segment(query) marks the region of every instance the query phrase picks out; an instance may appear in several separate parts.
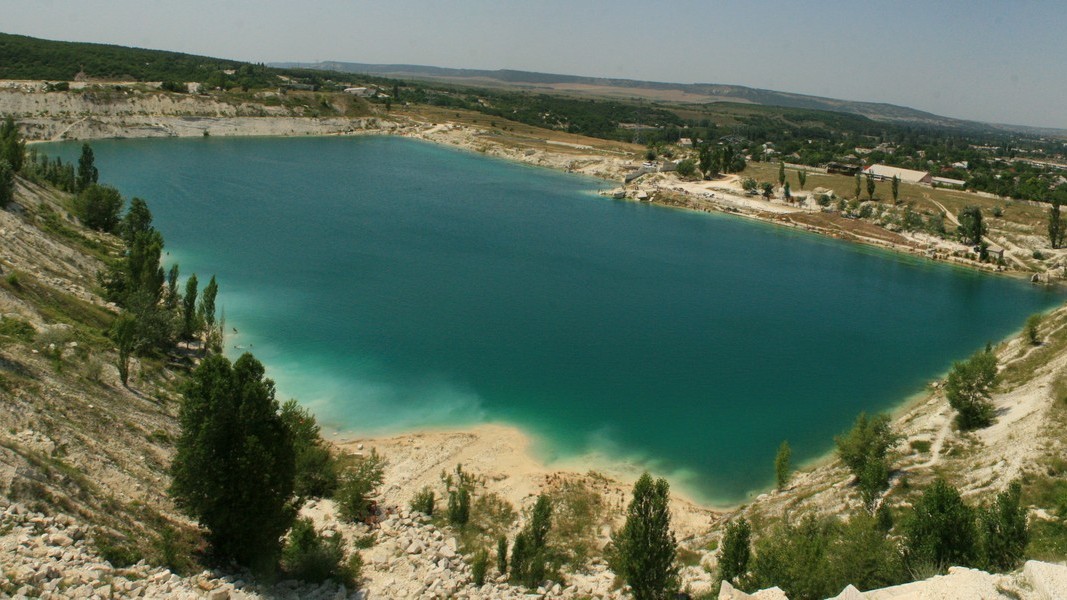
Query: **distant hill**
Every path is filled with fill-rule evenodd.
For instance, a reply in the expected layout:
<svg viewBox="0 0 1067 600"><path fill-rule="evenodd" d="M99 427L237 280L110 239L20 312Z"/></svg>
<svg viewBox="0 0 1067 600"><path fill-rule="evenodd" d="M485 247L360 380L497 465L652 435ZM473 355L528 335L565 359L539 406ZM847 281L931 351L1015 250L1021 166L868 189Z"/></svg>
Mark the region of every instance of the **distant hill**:
<svg viewBox="0 0 1067 600"><path fill-rule="evenodd" d="M1067 130L984 123L952 118L892 104L852 101L731 85L697 83L687 84L576 76L512 70L480 70L397 64L372 64L326 61L315 63L271 63L275 67L319 69L402 79L443 82L482 87L493 87L620 98L639 98L662 102L702 104L712 102L739 102L790 108L823 110L858 115L878 121L988 132L1014 131L1031 135L1065 137Z"/></svg>
<svg viewBox="0 0 1067 600"><path fill-rule="evenodd" d="M117 45L47 40L28 36L0 33L0 79L63 81L72 81L80 73L90 80L119 81L141 81L212 82L216 86L270 87L279 85L281 76L292 81L299 81L318 86L327 78L338 76L349 79L351 74L315 72L275 68L234 60L209 57L168 51L127 47Z"/></svg>
<svg viewBox="0 0 1067 600"><path fill-rule="evenodd" d="M113 45L45 40L26 36L0 33L0 79L38 79L70 81L81 71L91 78L138 81L176 80L181 81L202 81L215 72L225 69L236 69L246 64L239 61L212 58L175 52L135 48Z"/></svg>

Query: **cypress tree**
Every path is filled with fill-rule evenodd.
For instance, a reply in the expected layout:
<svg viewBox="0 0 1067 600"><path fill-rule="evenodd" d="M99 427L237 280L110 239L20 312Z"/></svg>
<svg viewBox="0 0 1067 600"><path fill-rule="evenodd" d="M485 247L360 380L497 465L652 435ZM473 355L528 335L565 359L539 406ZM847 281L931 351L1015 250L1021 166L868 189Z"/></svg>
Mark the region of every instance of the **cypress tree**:
<svg viewBox="0 0 1067 600"><path fill-rule="evenodd" d="M656 600L667 598L679 588L679 568L676 562L677 545L674 533L670 530L669 485L664 479L653 480L647 472L635 482L632 500L628 507L625 525L611 540L614 548L613 565L617 574L631 586L635 600Z"/></svg>
<svg viewBox="0 0 1067 600"><path fill-rule="evenodd" d="M216 322L216 299L218 288L214 274L201 294L200 311L204 321L209 331L213 330Z"/></svg>
<svg viewBox="0 0 1067 600"><path fill-rule="evenodd" d="M1067 230L1061 216L1060 203L1054 201L1049 210L1048 235L1052 249L1057 249L1062 246L1067 235Z"/></svg>
<svg viewBox="0 0 1067 600"><path fill-rule="evenodd" d="M78 164L76 186L78 191L87 189L89 186L97 183L99 175L98 169L95 166L95 161L94 154L88 143L84 143L82 147Z"/></svg>
<svg viewBox="0 0 1067 600"><path fill-rule="evenodd" d="M197 332L198 328L196 307L197 303L198 283L196 275L192 273L186 283L185 293L183 297L183 328L182 335L187 339L192 339Z"/></svg>

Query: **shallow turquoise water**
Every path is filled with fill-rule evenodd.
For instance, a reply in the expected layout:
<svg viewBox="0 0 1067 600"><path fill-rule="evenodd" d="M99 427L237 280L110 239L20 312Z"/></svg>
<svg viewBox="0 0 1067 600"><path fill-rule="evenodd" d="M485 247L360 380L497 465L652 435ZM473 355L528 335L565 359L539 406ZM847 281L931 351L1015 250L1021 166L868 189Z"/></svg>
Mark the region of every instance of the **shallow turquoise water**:
<svg viewBox="0 0 1067 600"><path fill-rule="evenodd" d="M1055 305L1061 297L1018 281L974 273L727 216L692 213L595 197L599 181L526 167L404 139L382 138L213 139L191 140L117 140L92 143L103 180L147 200L183 274L218 275L227 324L240 330L226 341L232 355L250 347L277 382L281 397L299 397L332 427L364 433L492 421L514 423L536 435L547 460L599 449L614 457L640 460L707 500L732 503L772 482L772 458L780 440L789 439L797 462L823 454L860 411L887 410L983 344L1013 333L1028 314ZM75 161L80 144L45 147Z"/></svg>

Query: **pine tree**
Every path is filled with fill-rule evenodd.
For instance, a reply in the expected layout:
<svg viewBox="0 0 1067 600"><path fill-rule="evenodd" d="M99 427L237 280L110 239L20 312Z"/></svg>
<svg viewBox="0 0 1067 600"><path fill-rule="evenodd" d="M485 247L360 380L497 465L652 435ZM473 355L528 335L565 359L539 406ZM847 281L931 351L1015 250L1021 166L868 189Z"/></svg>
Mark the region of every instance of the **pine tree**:
<svg viewBox="0 0 1067 600"><path fill-rule="evenodd" d="M778 178L778 182L780 186L784 186L786 180L786 176L785 171L784 162L779 162Z"/></svg>
<svg viewBox="0 0 1067 600"><path fill-rule="evenodd" d="M950 566L971 566L975 564L976 552L976 532L974 511L964 503L958 491L942 479L938 479L924 491L922 495L913 505L912 512L904 524L904 553L907 564L913 570L932 566L942 572Z"/></svg>
<svg viewBox="0 0 1067 600"><path fill-rule="evenodd" d="M0 161L6 161L14 173L19 173L24 165L25 153L25 142L20 135L17 126L12 117L8 114L0 128Z"/></svg>
<svg viewBox="0 0 1067 600"><path fill-rule="evenodd" d="M720 547L718 560L719 570L718 581L726 581L735 586L744 585L743 581L749 570L749 563L751 556L751 527L746 518L742 517L727 524Z"/></svg>
<svg viewBox="0 0 1067 600"><path fill-rule="evenodd" d="M797 172L798 183L801 190L804 190L806 184L807 176L807 171L803 169Z"/></svg>
<svg viewBox="0 0 1067 600"><path fill-rule="evenodd" d="M547 571L547 540L550 529L553 507L550 499L546 494L541 494L532 510L530 520L517 536L512 554L511 579L533 589L544 579Z"/></svg>
<svg viewBox="0 0 1067 600"><path fill-rule="evenodd" d="M895 445L900 438L891 430L889 417L881 414L869 419L866 413L860 413L853 427L847 434L834 437L838 455L856 477L862 500L870 508L881 492L888 487L889 466L887 457L889 449Z"/></svg>
<svg viewBox="0 0 1067 600"><path fill-rule="evenodd" d="M95 165L94 153L88 143L84 143L82 147L78 165L76 184L78 191L84 190L98 181L99 173Z"/></svg>
<svg viewBox="0 0 1067 600"><path fill-rule="evenodd" d="M898 203L900 180L898 176L894 176L891 182L891 191L894 203Z"/></svg>
<svg viewBox="0 0 1067 600"><path fill-rule="evenodd" d="M184 391L184 399L179 414L181 430L172 467L173 482L169 490L178 507L205 527L215 558L223 562L232 561L266 574L275 568L281 549L281 539L294 520L295 512L292 502L294 479L294 454L291 434L280 416L273 381L264 378L264 368L251 354L244 354L234 364L221 355L208 355L194 372Z"/></svg>
<svg viewBox="0 0 1067 600"><path fill-rule="evenodd" d="M612 539L614 551L612 563L616 573L631 586L635 600L657 600L670 597L679 587L679 568L676 562L677 545L674 534L670 529L669 486L664 479L653 480L647 472L635 482L632 500L628 507L625 525Z"/></svg>
<svg viewBox="0 0 1067 600"><path fill-rule="evenodd" d="M1027 521L1027 508L1021 504L1021 484L1017 481L1013 481L1006 490L998 494L992 505L980 510L978 520L983 568L993 571L1006 572L1016 569L1022 559L1030 537Z"/></svg>

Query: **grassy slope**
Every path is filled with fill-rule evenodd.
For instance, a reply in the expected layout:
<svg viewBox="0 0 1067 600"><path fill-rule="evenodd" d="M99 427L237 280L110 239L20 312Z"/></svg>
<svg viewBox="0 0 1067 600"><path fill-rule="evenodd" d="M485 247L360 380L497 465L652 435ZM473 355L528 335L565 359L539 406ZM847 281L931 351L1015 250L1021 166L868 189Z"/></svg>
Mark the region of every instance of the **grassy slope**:
<svg viewBox="0 0 1067 600"><path fill-rule="evenodd" d="M125 388L118 382L114 346L105 333L116 314L97 298L90 300L69 291L86 283L70 277L63 267L73 254L82 255L98 270L105 264L99 259L118 249L117 240L87 231L63 216L69 199L59 192L21 182L15 208L0 213L4 228L22 227L22 237L5 239L6 251L0 261L4 274L0 289L0 417L0 489L2 495L37 512L74 515L92 528L89 533L102 553L120 563L147 557L161 561L161 534L166 528L179 533L173 543L186 557L197 539L193 529L176 515L165 493L172 442L176 435L177 385L183 374L157 360L136 360L131 388Z"/></svg>

